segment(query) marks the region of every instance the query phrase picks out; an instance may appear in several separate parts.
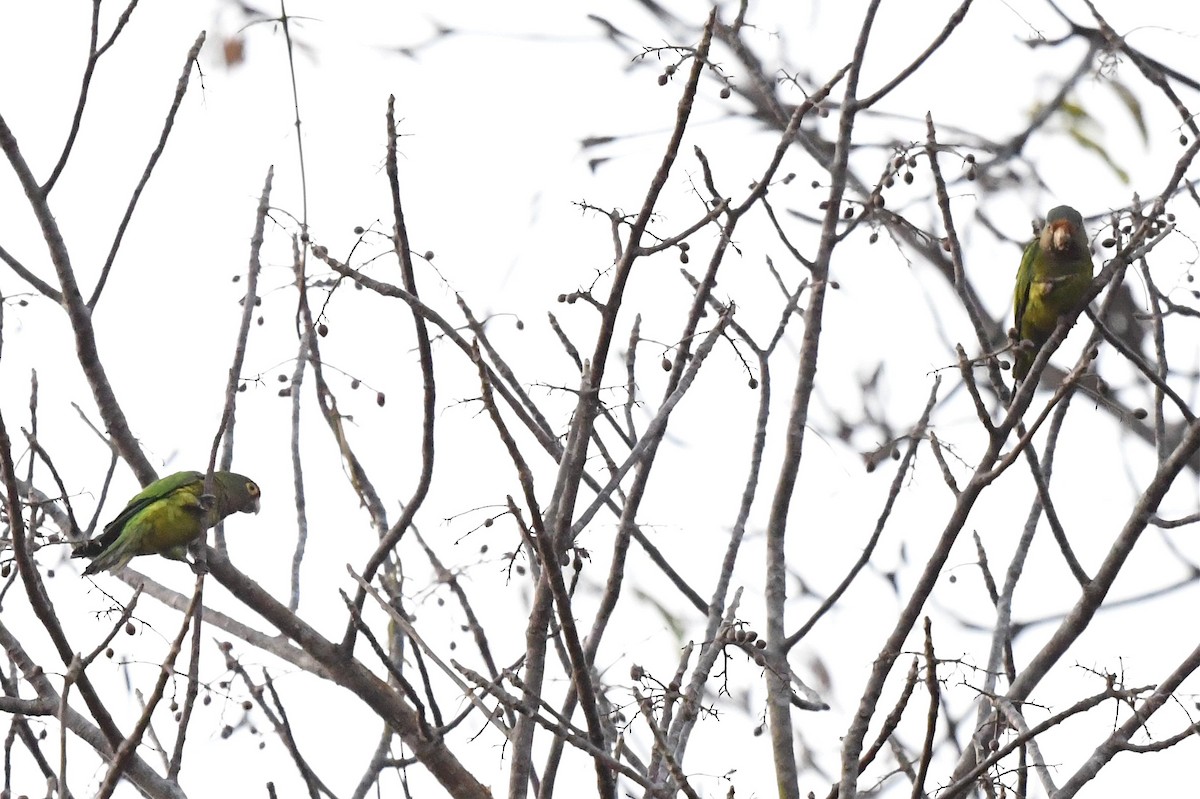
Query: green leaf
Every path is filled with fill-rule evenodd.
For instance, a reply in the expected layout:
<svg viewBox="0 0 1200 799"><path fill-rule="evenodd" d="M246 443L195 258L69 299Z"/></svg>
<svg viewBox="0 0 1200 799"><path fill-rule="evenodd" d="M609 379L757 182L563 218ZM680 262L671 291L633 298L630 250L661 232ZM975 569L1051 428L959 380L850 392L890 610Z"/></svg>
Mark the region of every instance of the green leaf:
<svg viewBox="0 0 1200 799"><path fill-rule="evenodd" d="M1105 148L1083 132L1076 128L1072 128L1066 132L1081 146L1097 154L1110 168L1122 183L1129 184L1129 176L1127 172L1113 161Z"/></svg>
<svg viewBox="0 0 1200 799"><path fill-rule="evenodd" d="M670 609L653 596L639 589L635 589L634 593L640 600L648 603L657 611L664 622L669 628L677 641L682 642L685 632L684 626L677 613Z"/></svg>
<svg viewBox="0 0 1200 799"><path fill-rule="evenodd" d="M1141 103L1131 90L1118 80L1110 80L1109 85L1129 112L1141 136L1144 145L1148 144L1148 132Z"/></svg>
<svg viewBox="0 0 1200 799"><path fill-rule="evenodd" d="M1072 123L1084 121L1091 121L1091 117L1082 106L1066 98L1059 107L1058 112L1064 115L1070 119Z"/></svg>

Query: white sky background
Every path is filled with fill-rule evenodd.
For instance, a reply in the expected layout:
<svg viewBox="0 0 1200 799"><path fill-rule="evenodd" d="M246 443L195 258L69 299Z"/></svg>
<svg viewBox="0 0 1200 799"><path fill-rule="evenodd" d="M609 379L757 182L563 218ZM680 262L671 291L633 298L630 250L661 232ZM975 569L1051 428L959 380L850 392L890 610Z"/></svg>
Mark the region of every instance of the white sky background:
<svg viewBox="0 0 1200 799"><path fill-rule="evenodd" d="M360 225L387 233L392 225L383 165L385 98L394 93L403 133L400 182L415 251L433 250L443 284L426 268L419 276L426 301L450 313L460 291L478 313L503 313L489 329L526 380L571 387L578 377L544 322L548 308L583 345L595 319L583 305L557 305L554 297L587 285L613 261L607 221L573 203L637 210L674 116L680 80L659 88L655 68L636 68L584 15L604 14L641 46L663 45L664 32L632 4L292 3L312 237L344 261ZM90 291L160 127L189 46L207 28L203 79L194 74L169 144L130 227L95 319L102 358L132 426L161 473L203 466L216 427L237 319L254 213L268 165L275 164L273 207L301 214L291 91L282 35L269 23L246 30L247 62L229 71L219 61L219 45L242 21L226 4L145 2L97 73L79 141L52 201L81 281ZM864 235L835 261L820 373L823 405L835 408L882 361L888 419L905 427L917 418L936 370L953 362L946 342L973 340L957 306L935 325L931 309L953 304L945 288L883 240L868 248ZM1042 2L977 0L960 32L880 110L911 116L913 124L882 120L877 136L923 139L923 114L1000 138L1016 133L1082 57L1081 45L1030 50L1021 42L1039 31L1054 39L1065 30ZM738 361L724 347L681 408L641 519L700 587L710 584L742 486L754 399ZM263 485L264 512L229 524L230 554L252 577L285 598L294 536L287 401L275 395L295 353L289 243L295 225L281 212L264 248L262 326L254 329L244 375L264 380L239 397L237 468ZM507 462L478 406L458 403L479 393L461 359L442 348L438 478L419 525L452 564L472 566L468 583L494 625L522 604L519 589L505 586L501 556L516 541L505 521L465 538L516 488ZM358 448L395 514L419 467L419 381L408 318L397 305L345 289L328 305L324 359L389 397L381 410L370 391L340 390ZM1159 191L1179 153L1178 119L1128 63L1117 74L1143 98L1152 145L1145 148L1109 88L1084 80L1080 102L1104 124L1096 133L1132 177L1128 186L1061 135L1036 137L1027 151L1048 189L1026 188L991 206L992 219L1013 239L1025 239L1031 218L1062 202L1093 215ZM56 459L83 519L91 516L108 453L70 410L76 401L95 419L63 313L31 296L28 308L6 304L0 399L10 435L27 423L29 369L39 368L42 442ZM0 109L37 174L45 177L69 126L85 52L89 9L82 2L0 3ZM797 569L822 592L832 588L869 534L893 472L865 475L857 451L819 433L832 417L818 409L792 523ZM327 635L341 634L344 563L360 564L373 543L315 410L305 430L310 536L301 613ZM863 579L844 601L861 612L819 627L792 661L811 680L806 659L819 659L834 674L829 713L799 717L800 736L826 757L857 704L859 686L886 633L860 625L889 617L898 600L882 580ZM700 173L690 146L703 146L727 191L739 191L762 170L776 139L726 116L739 100L721 101L708 83L668 187L662 232L673 232L699 216L689 180ZM197 797L277 783L283 796L303 790L282 747L267 730L259 752L240 733L221 741L220 724L238 722L241 696L235 692L194 721L183 786ZM820 81L849 59L864 3L751 3L764 54L807 69ZM1176 642L1111 613L1081 643L1076 659L1085 667L1131 670L1130 684L1153 682L1195 642L1190 628ZM1200 11L1166 0L1100 6L1113 28L1164 62L1196 77ZM763 698L753 693L746 714L729 713L690 751L689 770L735 768L739 796L772 794L767 738L750 735ZM301 748L338 795L348 795L378 736L376 721L353 713L325 725L297 722ZM876 86L923 49L955 4L884 2L862 82ZM727 269L718 291L746 310L737 318L752 329L770 329L778 303L761 264L765 253L797 280L799 272L764 226L743 231L744 268ZM1008 306L1020 250L972 224L972 185L952 187L968 267L996 316ZM1103 554L1140 483L1114 469L1093 486L1092 502L1058 508L1089 566ZM881 569L934 538L949 499L930 458L902 496L897 532L877 555ZM1093 422L1065 432L1055 481L1081 481L1091 458L1127 458L1135 475L1154 457L1096 411ZM643 337L671 343L687 293L674 254L644 264L633 289L665 311L644 319ZM623 674L634 659L667 679L680 645L656 615L624 619L628 651L608 646L600 661ZM53 277L41 239L6 165L0 172L0 243L45 279ZM1027 479L1012 477L972 515L998 566L1023 522L1032 490ZM107 599L71 568L62 568L51 589L81 650L105 634ZM130 674L145 691L177 622L144 600L146 628L117 644L147 666ZM991 623L965 537L960 580L939 586L936 602L973 622ZM816 212L815 167L795 153L796 181L771 190L776 207ZM308 701L336 710L352 706L340 692L304 677L285 699L295 716ZM758 544L742 553L743 616L761 629ZM979 440L966 405L938 434L971 462ZM505 788L501 750L457 746L499 795ZM1147 758L1118 759L1105 773L1106 792L1144 783ZM1053 615L1074 598L1017 594L1017 618ZM192 587L186 567L143 559L134 564L179 591ZM601 519L582 544L597 551L586 575L602 581L610 519ZM1067 702L1101 685L1076 671L1077 682L1042 684L1046 697L1061 687ZM138 488L130 472L120 468L104 518ZM785 412L794 376L776 366L777 422ZM1061 585L1062 563L1045 550L1029 564ZM406 57L396 51L428 41L434 22L460 31ZM1195 511L1195 496L1179 491L1163 506L1164 516ZM581 153L580 139L635 133L607 148ZM1190 752L1187 744L1151 758L1168 773ZM979 658L981 639L962 639L943 654ZM764 519L776 447L770 449L756 518ZM654 572L635 572L651 593L673 597ZM394 260L384 254L370 273L398 282ZM737 685L758 684L750 666L737 663L730 676ZM661 394L661 377L647 372L641 387L651 402ZM548 389L543 393L566 421L571 400ZM26 289L6 268L0 286L6 297ZM824 795L828 781L814 772L801 788ZM221 680L222 663L209 653L204 679ZM1179 237L1180 277L1196 253ZM678 3L698 25L707 11L701 3ZM524 644L518 634L497 658L509 663ZM122 672L104 661L112 679L109 696L119 696ZM355 255L385 252L387 241L376 237ZM125 597L123 583L101 576L96 584ZM726 782L698 780L711 795L724 795ZM88 772L75 771L73 790L86 795ZM913 197L925 193L929 170L922 164ZM1067 1L1065 10L1087 24L1084 5ZM592 154L612 157L594 173L587 166ZM77 765L91 762L82 744L72 746ZM888 207L904 210L904 191L897 188ZM643 344L646 365L662 355ZM446 615L449 638L462 620ZM119 6L108 2L106 33ZM798 602L793 623L812 609ZM270 664L287 688L287 669ZM131 698L123 726L138 712Z"/></svg>

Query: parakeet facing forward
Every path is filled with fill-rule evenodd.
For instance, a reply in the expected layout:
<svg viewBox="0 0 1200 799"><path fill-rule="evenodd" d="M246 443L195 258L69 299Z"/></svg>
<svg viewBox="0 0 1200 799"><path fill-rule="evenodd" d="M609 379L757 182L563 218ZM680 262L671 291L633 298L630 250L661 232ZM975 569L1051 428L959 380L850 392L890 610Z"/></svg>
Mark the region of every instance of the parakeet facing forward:
<svg viewBox="0 0 1200 799"><path fill-rule="evenodd" d="M1054 331L1059 317L1074 308L1090 284L1094 267L1081 213L1066 205L1053 208L1048 214L1040 235L1032 240L1025 249L1017 275L1014 303L1014 324L1019 340L1029 340L1035 345L1032 351L1017 351L1013 371L1016 380L1022 381L1035 359L1038 351Z"/></svg>
<svg viewBox="0 0 1200 799"><path fill-rule="evenodd" d="M258 512L261 492L257 484L245 476L229 472L214 472L213 477L213 500L206 512L201 497L204 491L204 472L182 471L157 480L131 499L119 515L106 525L101 535L76 547L71 557L93 557L83 575L91 575L103 570L115 570L125 566L135 555L158 554L177 560L186 560L187 544L201 537L206 530L234 512Z"/></svg>

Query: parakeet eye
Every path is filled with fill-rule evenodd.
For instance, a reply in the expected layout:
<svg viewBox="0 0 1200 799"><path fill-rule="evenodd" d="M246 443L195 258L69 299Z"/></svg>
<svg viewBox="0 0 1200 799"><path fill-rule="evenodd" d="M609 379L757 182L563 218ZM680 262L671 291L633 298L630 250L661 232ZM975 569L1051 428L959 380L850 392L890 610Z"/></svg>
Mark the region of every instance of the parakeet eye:
<svg viewBox="0 0 1200 799"><path fill-rule="evenodd" d="M256 497L260 496L260 489L255 483L251 481L247 481L245 485L247 493L250 497Z"/></svg>

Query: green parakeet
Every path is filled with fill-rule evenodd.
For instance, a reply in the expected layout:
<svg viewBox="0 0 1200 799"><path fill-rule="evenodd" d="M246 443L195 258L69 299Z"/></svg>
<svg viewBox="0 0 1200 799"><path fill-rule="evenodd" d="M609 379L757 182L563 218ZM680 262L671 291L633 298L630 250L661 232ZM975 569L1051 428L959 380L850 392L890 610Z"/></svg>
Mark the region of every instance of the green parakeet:
<svg viewBox="0 0 1200 799"><path fill-rule="evenodd" d="M84 571L85 576L104 570L116 570L126 565L133 557L146 554L158 554L177 560L186 560L187 544L201 537L206 530L234 512L258 512L261 492L257 484L245 476L229 472L214 472L213 477L213 500L207 512L201 499L204 489L204 472L185 471L172 474L152 483L130 500L120 514L106 525L101 535L76 547L71 557L92 557L92 561Z"/></svg>
<svg viewBox="0 0 1200 799"><path fill-rule="evenodd" d="M1053 332L1061 315L1071 311L1080 300L1090 283L1094 268L1087 236L1080 213L1066 205L1053 208L1048 214L1040 235L1032 240L1025 249L1017 275L1014 303L1014 325L1019 341L1028 340L1034 344L1034 350L1016 352L1013 374L1018 382L1024 378L1036 357L1037 352Z"/></svg>

